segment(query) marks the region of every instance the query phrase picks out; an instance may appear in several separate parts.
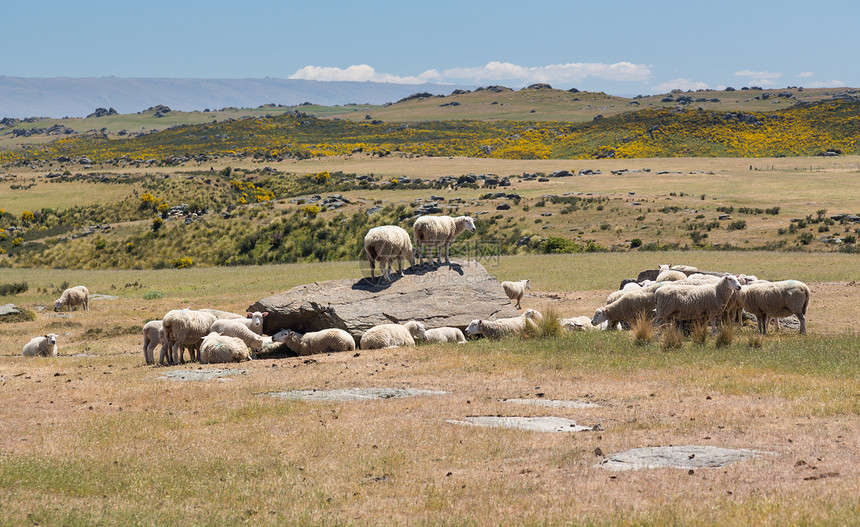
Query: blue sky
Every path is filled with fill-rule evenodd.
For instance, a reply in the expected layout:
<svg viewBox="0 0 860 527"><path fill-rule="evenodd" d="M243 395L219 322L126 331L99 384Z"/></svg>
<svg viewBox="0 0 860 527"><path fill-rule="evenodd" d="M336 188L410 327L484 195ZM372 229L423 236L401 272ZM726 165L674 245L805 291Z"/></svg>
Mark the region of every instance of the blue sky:
<svg viewBox="0 0 860 527"><path fill-rule="evenodd" d="M236 78L261 77L481 85L500 84L515 88L541 81L562 89L575 88L625 95L664 93L674 88L687 89L755 86L860 87L860 30L860 2L851 0L813 2L782 1L723 1L643 2L603 0L577 1L438 0L434 1L289 1L149 0L142 2L118 0L0 0L0 18L4 19L0 57L0 75L16 77L131 77Z"/></svg>

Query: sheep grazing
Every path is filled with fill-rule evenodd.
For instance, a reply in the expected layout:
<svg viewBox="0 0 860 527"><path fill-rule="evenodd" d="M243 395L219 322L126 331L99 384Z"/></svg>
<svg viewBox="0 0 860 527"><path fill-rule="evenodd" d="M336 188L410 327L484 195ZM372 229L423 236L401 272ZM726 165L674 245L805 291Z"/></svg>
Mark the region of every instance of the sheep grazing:
<svg viewBox="0 0 860 527"><path fill-rule="evenodd" d="M612 302L603 307L596 309L590 325L597 327L604 322L609 329L615 329L620 322L629 326L639 318L652 319L655 303L655 288L651 287L638 289L625 292Z"/></svg>
<svg viewBox="0 0 860 527"><path fill-rule="evenodd" d="M405 257L412 267L415 261L413 247L408 233L402 227L391 225L376 227L369 230L364 239L365 252L371 266L371 281L374 277L375 266L378 262L383 279L386 283L391 281L392 262L396 259L398 263L398 270L402 274L402 262Z"/></svg>
<svg viewBox="0 0 860 527"><path fill-rule="evenodd" d="M388 348L402 346L415 346L415 339L426 340L425 329L424 324L411 320L403 324L384 324L375 326L366 331L362 336L360 340L360 349L364 350Z"/></svg>
<svg viewBox="0 0 860 527"><path fill-rule="evenodd" d="M428 264L432 265L433 261L432 252L433 248L437 248L437 265L442 265L441 250L445 248L445 262L450 265L449 251L454 239L465 230L475 233L476 229L473 218L466 216L460 216L455 218L448 216L419 216L413 226L413 234L417 248L419 265L423 265L423 249L428 248Z"/></svg>
<svg viewBox="0 0 860 527"><path fill-rule="evenodd" d="M58 311L63 307L68 307L69 312L73 308L80 305L86 311L88 311L88 305L89 291L86 287L81 285L65 289L60 297L55 302L54 311Z"/></svg>
<svg viewBox="0 0 860 527"><path fill-rule="evenodd" d="M215 332L211 332L202 338L199 347L200 363L204 364L211 363L239 362L246 361L251 359L249 349L245 343L239 338L220 335Z"/></svg>
<svg viewBox="0 0 860 527"><path fill-rule="evenodd" d="M596 328L592 323L592 319L586 316L579 316L560 320L560 324L563 329L570 332L581 331L586 331L594 329Z"/></svg>
<svg viewBox="0 0 860 527"><path fill-rule="evenodd" d="M42 356L47 357L49 356L53 357L57 356L57 334L50 333L43 336L33 337L23 348L22 355L26 357Z"/></svg>
<svg viewBox="0 0 860 527"><path fill-rule="evenodd" d="M188 348L190 360L197 360L197 352L200 348L201 339L210 333L210 329L216 318L214 314L188 309L169 311L163 318L163 328L168 351L168 360L170 364L178 364L184 361L183 348Z"/></svg>
<svg viewBox="0 0 860 527"><path fill-rule="evenodd" d="M210 331L218 333L225 336L235 337L240 339L251 349L252 357L257 358L257 351L262 351L265 344L264 338L259 334L251 330L244 322L245 319L218 319L213 322L210 327Z"/></svg>
<svg viewBox="0 0 860 527"><path fill-rule="evenodd" d="M654 293L656 309L656 325L672 321L701 321L710 322L714 330L716 329L716 319L725 312L728 304L735 292L742 288L736 277L732 275L727 275L719 279L718 283L697 285L671 284L661 287Z"/></svg>
<svg viewBox="0 0 860 527"><path fill-rule="evenodd" d="M528 279L514 282L512 281L505 281L501 283L501 285L509 299L517 301L515 308L520 309L521 307L520 302L526 290L530 290L530 281Z"/></svg>
<svg viewBox="0 0 860 527"><path fill-rule="evenodd" d="M687 274L679 270L670 269L670 265L660 265L660 271L656 277L655 282L667 281L672 281L683 280L687 278Z"/></svg>
<svg viewBox="0 0 860 527"><path fill-rule="evenodd" d="M285 328L272 336L272 341L285 343L294 352L301 356L314 354L345 351L352 351L356 349L355 339L345 330L334 328L302 334Z"/></svg>
<svg viewBox="0 0 860 527"><path fill-rule="evenodd" d="M164 336L163 325L162 321L158 320L154 320L146 323L143 327L143 351L146 364L155 364L154 351L157 345L161 344L161 351L159 359L159 363L163 363L166 359L167 355L167 342Z"/></svg>
<svg viewBox="0 0 860 527"><path fill-rule="evenodd" d="M476 319L471 322L466 329L465 334L467 336L483 335L485 337L491 339L500 339L508 336L521 334L526 328L528 323L536 323L542 319L542 315L537 311L533 309L528 309L518 317L514 317L491 320Z"/></svg>
<svg viewBox="0 0 860 527"><path fill-rule="evenodd" d="M744 309L756 316L758 320L758 329L761 334L765 334L768 322L771 318L775 318L793 315L797 316L800 323L799 334L806 334L806 314L810 297L810 288L802 282L794 280L787 280L778 282L758 282L742 286L738 296Z"/></svg>
<svg viewBox="0 0 860 527"><path fill-rule="evenodd" d="M425 330L426 342L442 343L446 342L457 343L466 343L466 339L463 333L460 329L452 327L439 327Z"/></svg>

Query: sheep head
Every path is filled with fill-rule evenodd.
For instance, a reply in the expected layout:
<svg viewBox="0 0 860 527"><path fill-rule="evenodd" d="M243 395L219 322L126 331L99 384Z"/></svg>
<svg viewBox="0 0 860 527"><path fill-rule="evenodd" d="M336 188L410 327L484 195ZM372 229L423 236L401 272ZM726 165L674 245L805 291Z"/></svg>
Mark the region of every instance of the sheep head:
<svg viewBox="0 0 860 527"><path fill-rule="evenodd" d="M466 336L473 336L478 333L481 321L479 319L475 319L470 322L465 331Z"/></svg>
<svg viewBox="0 0 860 527"><path fill-rule="evenodd" d="M741 284L738 279L738 278L733 275L728 275L723 278L723 281L727 282L731 290L735 291L739 291L741 288Z"/></svg>
<svg viewBox="0 0 860 527"><path fill-rule="evenodd" d="M594 327L608 320L608 316L606 312L606 307L597 308L591 322Z"/></svg>
<svg viewBox="0 0 860 527"><path fill-rule="evenodd" d="M472 218L468 216L461 216L457 218L458 223L462 223L464 228L470 232L475 232L476 228L474 222Z"/></svg>
<svg viewBox="0 0 860 527"><path fill-rule="evenodd" d="M46 334L45 337L50 345L55 345L57 340L57 335L52 333L50 334Z"/></svg>

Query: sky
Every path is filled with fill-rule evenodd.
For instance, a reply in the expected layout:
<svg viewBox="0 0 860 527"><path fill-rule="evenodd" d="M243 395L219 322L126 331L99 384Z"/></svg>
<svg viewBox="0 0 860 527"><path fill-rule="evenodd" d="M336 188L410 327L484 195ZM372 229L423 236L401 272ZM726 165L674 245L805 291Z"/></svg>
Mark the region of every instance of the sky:
<svg viewBox="0 0 860 527"><path fill-rule="evenodd" d="M535 83L620 95L665 93L673 89L689 90L752 86L774 89L788 87L860 87L860 3L856 0L823 0L819 2L745 0L653 2L606 0L457 0L386 1L280 0L149 0L142 2L118 0L0 0L0 19L4 20L0 56L0 75L12 77L277 78L366 81L418 84L425 82L474 86L503 85L515 89Z"/></svg>

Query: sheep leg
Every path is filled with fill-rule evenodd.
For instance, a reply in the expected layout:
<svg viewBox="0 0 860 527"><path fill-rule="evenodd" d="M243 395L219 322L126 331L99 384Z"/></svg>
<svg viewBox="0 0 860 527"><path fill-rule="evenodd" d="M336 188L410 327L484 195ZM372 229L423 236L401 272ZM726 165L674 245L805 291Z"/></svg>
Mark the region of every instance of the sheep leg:
<svg viewBox="0 0 860 527"><path fill-rule="evenodd" d="M517 301L516 308L519 309L521 308L520 302L521 298L521 296L517 298Z"/></svg>
<svg viewBox="0 0 860 527"><path fill-rule="evenodd" d="M805 335L806 333L806 326L805 315L801 313L800 314L796 314L797 318L798 318L800 323L799 334Z"/></svg>

